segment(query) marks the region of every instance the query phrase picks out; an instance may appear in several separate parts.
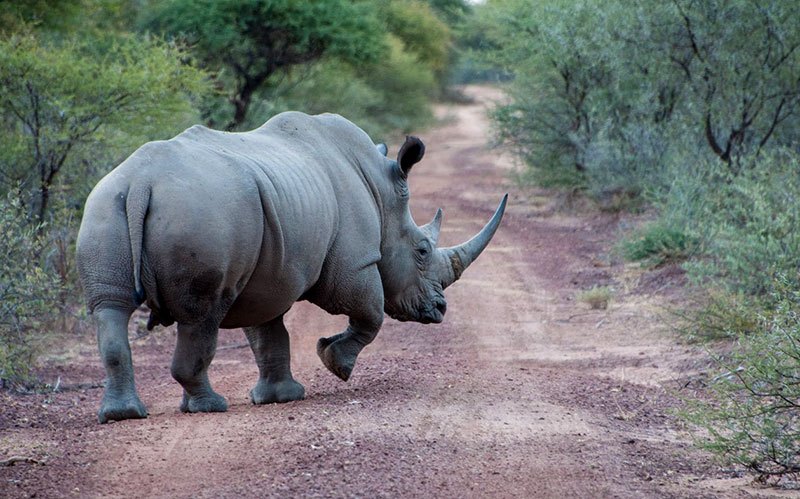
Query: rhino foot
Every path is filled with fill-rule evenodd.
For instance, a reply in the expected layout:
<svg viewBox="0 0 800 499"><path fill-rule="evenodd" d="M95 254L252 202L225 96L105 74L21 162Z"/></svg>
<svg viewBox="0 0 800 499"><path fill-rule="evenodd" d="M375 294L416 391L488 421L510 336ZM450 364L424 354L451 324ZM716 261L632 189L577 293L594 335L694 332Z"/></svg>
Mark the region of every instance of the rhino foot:
<svg viewBox="0 0 800 499"><path fill-rule="evenodd" d="M253 404L281 403L305 399L305 390L303 386L293 379L277 382L268 382L262 379L257 384L250 392L251 400Z"/></svg>
<svg viewBox="0 0 800 499"><path fill-rule="evenodd" d="M103 424L113 420L115 421L129 419L141 419L147 417L147 411L145 406L140 400L136 394L124 398L120 397L113 397L105 396L98 412L98 419L99 423Z"/></svg>
<svg viewBox="0 0 800 499"><path fill-rule="evenodd" d="M344 381L348 380L354 367L355 361L360 350L350 339L341 335L337 335L329 338L319 338L317 345L317 353L323 363L331 372Z"/></svg>
<svg viewBox="0 0 800 499"><path fill-rule="evenodd" d="M207 393L202 395L190 396L184 391L183 400L180 407L181 412L225 412L227 409L227 403L224 397L214 392Z"/></svg>

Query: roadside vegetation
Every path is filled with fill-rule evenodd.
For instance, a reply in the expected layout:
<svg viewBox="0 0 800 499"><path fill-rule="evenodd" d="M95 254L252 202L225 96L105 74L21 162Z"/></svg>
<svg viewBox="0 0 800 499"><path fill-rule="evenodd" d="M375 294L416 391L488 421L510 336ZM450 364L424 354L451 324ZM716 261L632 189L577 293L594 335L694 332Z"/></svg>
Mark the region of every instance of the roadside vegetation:
<svg viewBox="0 0 800 499"><path fill-rule="evenodd" d="M295 1L281 0L4 0L0 12L0 280L0 387L26 390L39 385L32 369L37 359L61 335L80 328L86 318L74 267L74 243L86 196L99 179L145 141L169 138L195 123L236 132L258 127L273 115L285 110L340 113L363 128L378 142L393 133L409 132L432 122L431 103L443 93L454 58L453 29L470 9L462 0Z"/></svg>
<svg viewBox="0 0 800 499"><path fill-rule="evenodd" d="M607 309L612 296L612 289L606 286L594 286L591 288L581 292L576 295L577 300L588 305L593 309Z"/></svg>
<svg viewBox="0 0 800 499"><path fill-rule="evenodd" d="M685 417L707 432L697 434L701 444L728 462L752 470L764 479L799 473L800 391L798 300L800 286L800 4L791 0L675 0L654 3L646 0L578 1L488 0L469 21L473 60L480 59L497 73L509 75L507 101L492 111L498 141L515 151L527 167L522 177L536 185L579 191L601 203L631 210L647 210L653 222L630 233L620 244L624 257L651 267L678 262L705 298L683 312L693 339L732 342L732 354L712 354L718 370L712 374L708 402L695 404ZM708 350L720 351L718 342Z"/></svg>
<svg viewBox="0 0 800 499"><path fill-rule="evenodd" d="M253 129L280 111L337 112L360 125L378 142L394 132L408 132L432 122L431 101L454 95L447 83L478 79L504 82L507 100L492 111L498 141L513 149L526 165L522 178L537 185L582 193L613 209L647 210L653 220L619 242L625 258L651 266L679 263L705 298L684 312L691 339L708 340L715 364L706 401L691 402L684 416L699 428L698 443L733 465L749 469L766 481L800 474L800 321L800 4L794 0L578 0L490 0L472 7L465 0L137 0L4 0L0 12L0 386L26 390L38 384L31 367L57 336L78 328L85 317L73 265L74 241L86 196L99 179L145 141L168 138L195 123L232 132ZM592 288L577 297L592 308L605 308L613 296L609 288Z"/></svg>

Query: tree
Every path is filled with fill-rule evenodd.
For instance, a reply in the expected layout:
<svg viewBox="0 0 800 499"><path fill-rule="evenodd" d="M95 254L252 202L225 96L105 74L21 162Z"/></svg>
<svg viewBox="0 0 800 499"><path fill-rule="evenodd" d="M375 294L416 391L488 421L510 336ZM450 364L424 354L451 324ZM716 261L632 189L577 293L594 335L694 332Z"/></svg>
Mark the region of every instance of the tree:
<svg viewBox="0 0 800 499"><path fill-rule="evenodd" d="M324 55L339 58L356 65L376 61L386 52L383 30L370 3L344 0L318 0L299 2L288 0L174 0L161 3L144 13L143 27L159 30L188 42L202 66L217 74L217 82L228 95L229 102L233 107L233 114L224 128L232 131L244 123L254 94L268 83L272 75L279 71L289 71L293 66L318 60Z"/></svg>
<svg viewBox="0 0 800 499"><path fill-rule="evenodd" d="M446 24L440 20L429 5L419 0L392 0L380 7L381 13L391 33L401 40L406 50L416 56L420 62L426 65L436 73L441 73L445 70L448 60L451 44L450 40L451 36L450 31Z"/></svg>
<svg viewBox="0 0 800 499"><path fill-rule="evenodd" d="M491 62L514 74L515 78L508 91L512 101L495 109L493 115L500 140L512 146L539 172L546 176L545 184L574 186L582 183L588 167L586 153L596 140L603 125L622 122L630 107L624 101L632 97L622 83L626 77L616 71L620 52L620 41L612 37L607 25L610 18L620 16L619 1L602 5L592 2L565 2L554 0L533 3L521 0L498 0L481 7L478 12L484 19L481 25L486 31L483 40L489 46L487 56Z"/></svg>
<svg viewBox="0 0 800 499"><path fill-rule="evenodd" d="M66 177L64 185L84 179L99 160L147 140L176 132L193 112L192 97L206 91L206 75L180 61L177 49L154 40L132 38L55 42L42 42L31 33L21 33L0 41L0 178L0 192L15 190L21 203L39 224L45 220L52 191L60 177Z"/></svg>
<svg viewBox="0 0 800 499"><path fill-rule="evenodd" d="M62 31L71 26L75 16L79 11L82 0L0 0L0 29L6 29L13 28L23 23L46 27L51 30Z"/></svg>
<svg viewBox="0 0 800 499"><path fill-rule="evenodd" d="M47 337L46 325L54 320L57 310L53 305L60 291L59 281L56 275L44 268L44 254L47 242L37 226L30 224L27 215L14 195L0 196L0 285L0 388L8 381L14 384L25 384L31 380L30 369L36 356Z"/></svg>
<svg viewBox="0 0 800 499"><path fill-rule="evenodd" d="M468 2L464 0L427 0L427 2L433 9L441 19L445 21L451 27L460 22L471 13L472 5L473 2Z"/></svg>
<svg viewBox="0 0 800 499"><path fill-rule="evenodd" d="M558 184L582 183L596 192L612 192L621 187L630 192L669 186L661 177L656 186L644 184L659 176L648 174L664 166L662 159L669 148L715 156L735 172L741 170L741 158L756 158L765 145L790 146L800 138L800 29L800 3L783 0L674 0L658 3L643 0L584 1L544 0L532 3L521 0L494 0L476 9L483 21L490 60L516 75L509 92L512 101L495 112L500 139L517 147L533 168Z"/></svg>
<svg viewBox="0 0 800 499"><path fill-rule="evenodd" d="M669 19L653 19L654 32L663 39L664 47L660 52L671 61L690 89L697 122L709 146L718 157L729 165L744 154L760 150L777 135L780 143L789 144L800 137L792 121L796 124L800 110L800 8L799 2L781 0L729 0L718 2L691 0L672 0ZM651 7L642 4L643 11Z"/></svg>

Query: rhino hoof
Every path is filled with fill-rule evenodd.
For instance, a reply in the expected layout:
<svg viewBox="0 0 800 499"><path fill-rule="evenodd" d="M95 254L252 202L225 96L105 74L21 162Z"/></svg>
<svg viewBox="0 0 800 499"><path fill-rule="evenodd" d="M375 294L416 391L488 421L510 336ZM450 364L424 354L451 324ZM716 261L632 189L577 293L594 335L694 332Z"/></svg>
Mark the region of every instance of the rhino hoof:
<svg viewBox="0 0 800 499"><path fill-rule="evenodd" d="M324 365L335 375L344 381L348 381L353 369L356 355L348 354L342 346L342 341L333 341L329 338L319 338L317 345L317 352Z"/></svg>
<svg viewBox="0 0 800 499"><path fill-rule="evenodd" d="M109 398L105 397L98 412L98 419L99 423L104 424L110 421L115 421L129 419L141 419L147 417L147 411L145 406L135 394L133 397L120 400L120 399Z"/></svg>
<svg viewBox="0 0 800 499"><path fill-rule="evenodd" d="M180 406L181 412L188 412L192 413L199 412L225 412L227 409L227 403L224 397L216 393L212 392L197 396L189 396L184 392L183 400Z"/></svg>
<svg viewBox="0 0 800 499"><path fill-rule="evenodd" d="M258 384L250 392L251 400L253 404L281 403L305 399L305 390L303 386L292 378L285 381L269 383L265 381L259 380Z"/></svg>

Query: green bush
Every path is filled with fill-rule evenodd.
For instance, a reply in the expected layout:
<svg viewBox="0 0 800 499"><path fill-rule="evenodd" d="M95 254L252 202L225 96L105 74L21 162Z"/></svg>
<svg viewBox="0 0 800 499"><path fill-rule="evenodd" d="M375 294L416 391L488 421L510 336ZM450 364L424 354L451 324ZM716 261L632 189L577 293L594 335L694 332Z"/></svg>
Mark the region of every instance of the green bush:
<svg viewBox="0 0 800 499"><path fill-rule="evenodd" d="M761 479L800 474L800 314L800 291L782 278L777 284L781 291L774 297L777 306L773 313L761 318L758 330L738 334L733 351L727 355L712 354L717 367L710 384L710 401L693 401L682 415L707 433L698 433L698 441L702 446L730 464L742 466L758 474Z"/></svg>
<svg viewBox="0 0 800 499"><path fill-rule="evenodd" d="M153 30L184 41L191 46L190 52L202 67L215 75L215 84L228 98L216 100L218 105L206 111L210 124L230 130L246 128L251 102L259 91L268 90L280 72L287 73L294 67L320 60L323 56L334 57L355 64L365 64L379 60L385 52L383 27L377 18L377 11L373 3L342 0L308 1L300 2L285 0L171 0L151 3L141 16L142 30ZM227 114L218 104L228 103Z"/></svg>
<svg viewBox="0 0 800 499"><path fill-rule="evenodd" d="M679 227L697 240L701 258L686 265L690 278L699 283L713 282L716 287L752 295L766 295L771 289L776 276L785 275L800 290L800 279L795 272L800 266L800 191L800 154L789 149L780 149L747 158L743 171L734 173L722 162L715 158L700 160L695 164L684 166L674 172L674 182L669 190L655 205L672 227Z"/></svg>
<svg viewBox="0 0 800 499"><path fill-rule="evenodd" d="M676 313L683 322L680 331L690 339L696 341L710 341L735 337L741 334L748 334L758 329L759 319L759 312L770 308L769 304L760 299L741 293L734 293L722 290L709 289L707 296L695 299L697 305L686 311Z"/></svg>
<svg viewBox="0 0 800 499"><path fill-rule="evenodd" d="M155 40L130 36L96 36L70 37L57 42L35 33L23 30L0 40L0 143L0 195L4 195L12 184L20 187L16 191L20 200L41 223L47 220L49 205L58 192L85 189L96 181L116 162L146 140L168 137L196 120L193 97L209 92L205 74L182 62L178 49ZM69 200L82 205L83 198Z"/></svg>
<svg viewBox="0 0 800 499"><path fill-rule="evenodd" d="M635 194L670 186L670 172L665 169L672 156L714 156L735 174L743 171L743 159L775 146L789 146L797 142L800 119L800 81L796 77L800 68L800 35L795 21L800 15L800 3L776 0L755 3L744 0L730 0L719 4L686 0L658 3L641 0L582 1L544 0L536 3L523 0L494 0L477 8L485 58L492 64L515 75L508 89L509 100L492 113L500 141L513 146L545 186L584 187L598 198L622 191Z"/></svg>
<svg viewBox="0 0 800 499"><path fill-rule="evenodd" d="M412 54L403 50L401 41L389 34L388 38L389 52L386 58L366 68L357 68L340 60L328 59L309 67L301 74L275 83L269 92L262 93L256 100L251 114L255 119L247 125L254 127L259 125L258 121L283 111L295 110L313 114L328 112L340 114L362 128L376 141L387 140L390 133L399 131L407 133L432 122L430 99L436 91L436 84L433 72Z"/></svg>
<svg viewBox="0 0 800 499"><path fill-rule="evenodd" d="M593 309L605 309L608 307L612 294L611 287L593 285L590 289L581 292L576 295L578 301L588 304Z"/></svg>
<svg viewBox="0 0 800 499"><path fill-rule="evenodd" d="M435 76L430 68L420 63L416 56L405 51L400 40L390 36L389 41L390 50L387 58L364 73L363 77L369 86L379 91L381 98L370 110L375 120L379 120L386 129L396 130L407 133L432 121L431 99L437 92Z"/></svg>
<svg viewBox="0 0 800 499"><path fill-rule="evenodd" d="M477 10L484 22L476 24L484 30L485 55L489 62L513 74L514 78L507 88L508 101L496 108L492 114L499 141L511 146L525 160L538 184L547 187L582 188L599 197L625 192L638 194L643 191L649 178L660 169L661 159L670 142L663 126L655 122L654 115L663 114L664 104L658 98L659 87L648 74L658 74L653 58L640 54L638 47L628 42L642 33L642 28L629 1L621 0L603 3L589 1L573 2L554 0L531 2L520 0L498 0Z"/></svg>
<svg viewBox="0 0 800 499"><path fill-rule="evenodd" d="M168 137L196 121L195 98L210 92L206 75L185 62L179 48L149 37L102 32L89 27L79 36L74 33L51 33L21 24L0 36L0 169L0 347L0 378L11 384L24 385L34 382L31 369L51 330L65 333L68 318L74 314L80 297L73 265L74 237L85 197L98 179L136 147L148 140Z"/></svg>
<svg viewBox="0 0 800 499"><path fill-rule="evenodd" d="M660 223L652 223L635 232L622 241L621 246L624 257L630 261L640 261L649 266L657 266L669 262L684 260L691 255L696 245L695 240L683 232L666 226Z"/></svg>
<svg viewBox="0 0 800 499"><path fill-rule="evenodd" d="M33 225L16 197L8 196L0 200L0 279L0 376L1 384L26 385L32 381L31 367L49 335L48 326L59 315L56 303L60 288L60 279L56 272L47 269L45 265L46 236L40 233L41 226Z"/></svg>
<svg viewBox="0 0 800 499"><path fill-rule="evenodd" d="M379 8L389 31L401 41L406 51L414 55L418 61L436 73L441 74L446 70L449 59L451 33L447 25L438 17L427 3L419 0L390 0L383 5L382 1Z"/></svg>

